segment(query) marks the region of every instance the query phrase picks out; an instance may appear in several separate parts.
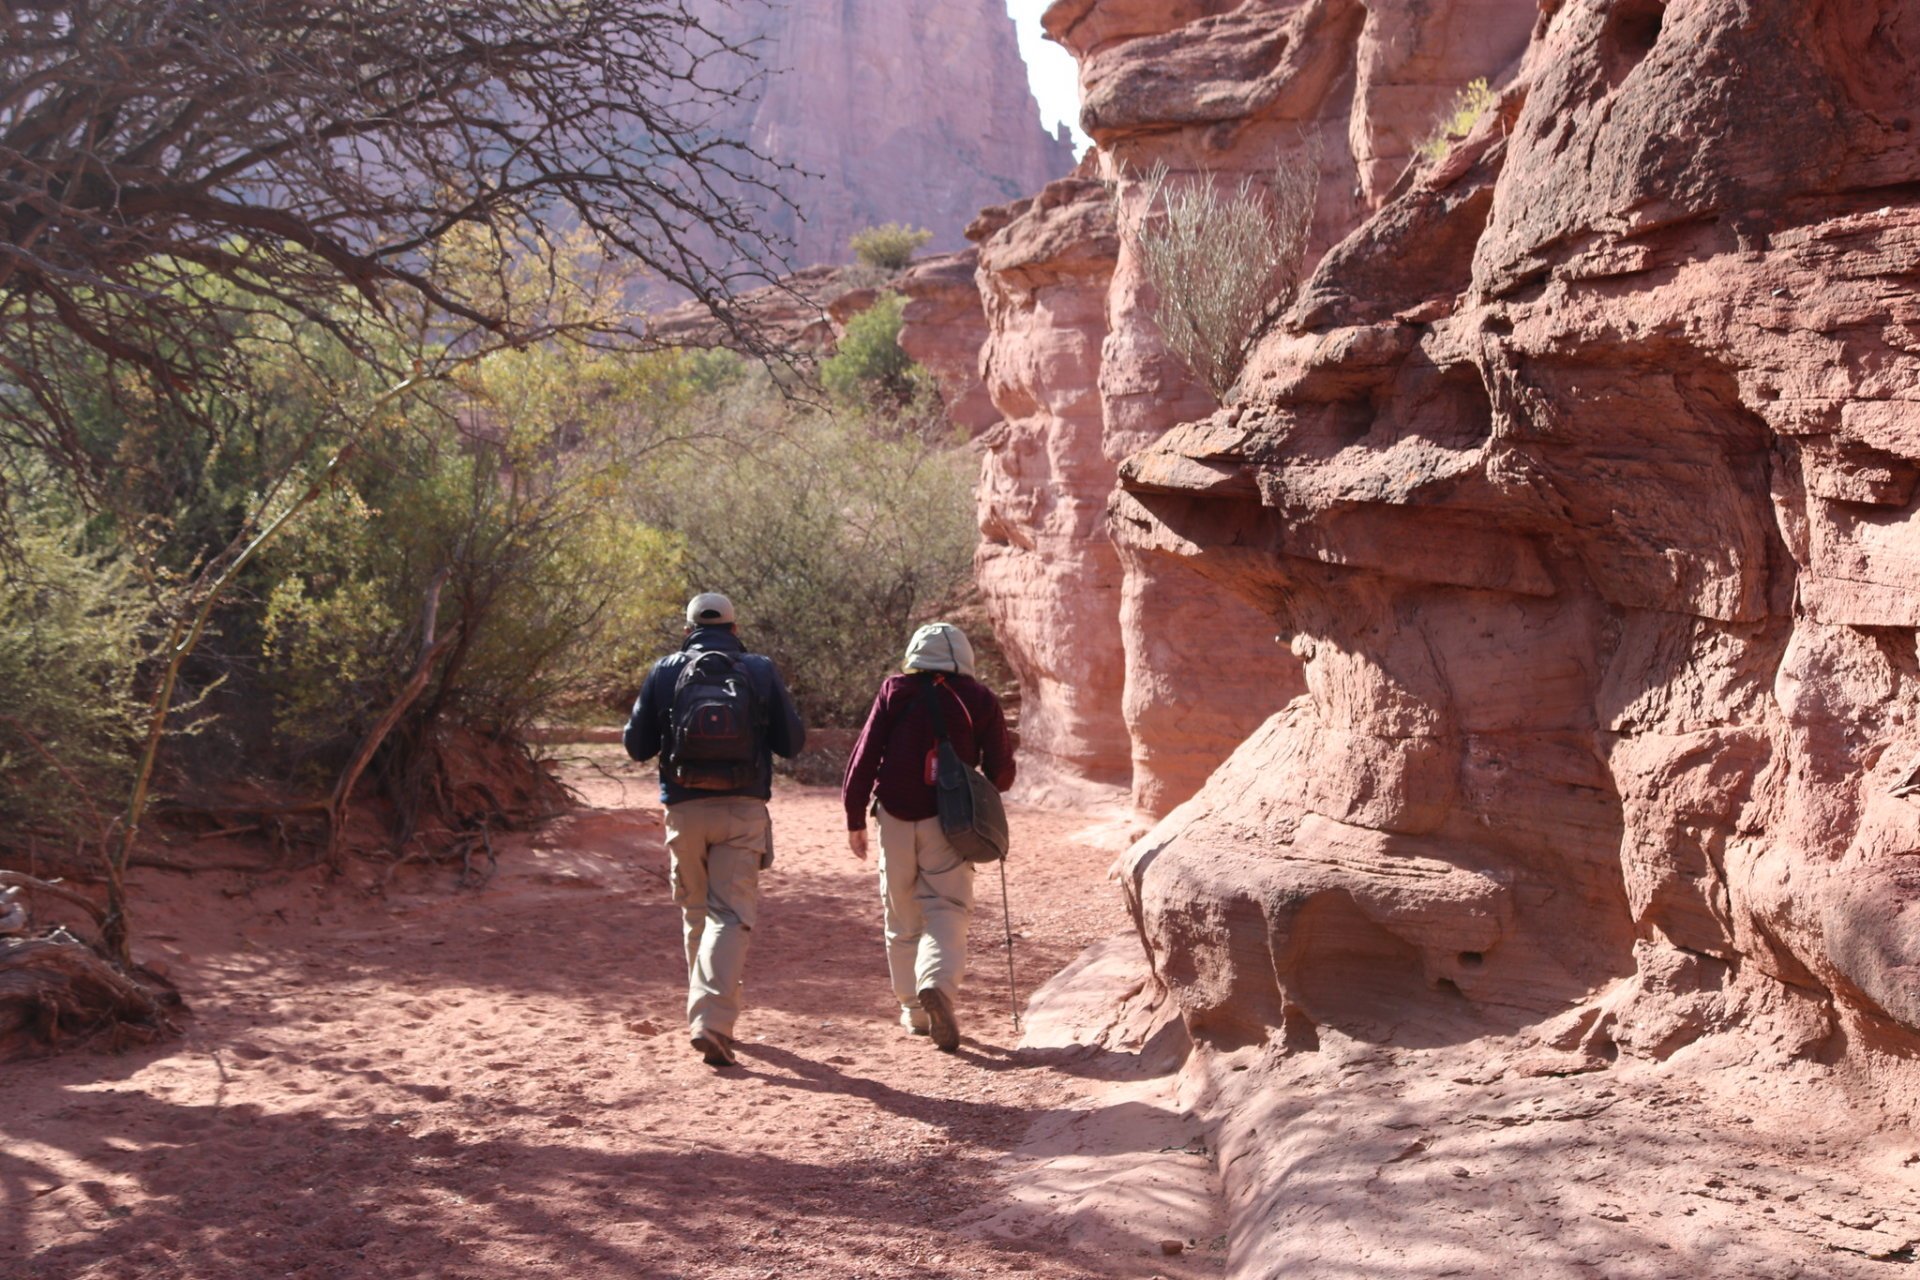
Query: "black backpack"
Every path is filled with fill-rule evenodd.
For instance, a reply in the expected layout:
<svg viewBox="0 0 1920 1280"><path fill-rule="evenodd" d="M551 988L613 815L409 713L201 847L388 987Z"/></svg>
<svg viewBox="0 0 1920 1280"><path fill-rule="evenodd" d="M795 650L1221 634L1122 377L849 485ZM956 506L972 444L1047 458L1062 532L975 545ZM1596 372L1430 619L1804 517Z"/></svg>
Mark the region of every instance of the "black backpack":
<svg viewBox="0 0 1920 1280"><path fill-rule="evenodd" d="M762 729L750 674L741 658L721 650L696 651L682 666L674 685L670 709L671 746L669 760L670 780L683 787L706 790L736 790L754 787L758 781L758 756Z"/></svg>
<svg viewBox="0 0 1920 1280"><path fill-rule="evenodd" d="M936 734L935 783L937 812L943 834L962 859L975 864L1000 861L1006 857L1010 841L1009 826L1003 800L997 788L979 771L962 761L947 732L936 679L926 681L926 695Z"/></svg>

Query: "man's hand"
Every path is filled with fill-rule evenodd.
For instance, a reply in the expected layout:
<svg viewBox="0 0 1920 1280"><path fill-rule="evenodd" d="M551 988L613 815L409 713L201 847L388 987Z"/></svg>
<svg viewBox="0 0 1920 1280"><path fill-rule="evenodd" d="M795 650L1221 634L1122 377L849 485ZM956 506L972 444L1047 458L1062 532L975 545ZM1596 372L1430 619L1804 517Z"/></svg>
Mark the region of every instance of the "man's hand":
<svg viewBox="0 0 1920 1280"><path fill-rule="evenodd" d="M855 857L864 862L868 856L868 832L864 829L848 830L848 843L850 850Z"/></svg>

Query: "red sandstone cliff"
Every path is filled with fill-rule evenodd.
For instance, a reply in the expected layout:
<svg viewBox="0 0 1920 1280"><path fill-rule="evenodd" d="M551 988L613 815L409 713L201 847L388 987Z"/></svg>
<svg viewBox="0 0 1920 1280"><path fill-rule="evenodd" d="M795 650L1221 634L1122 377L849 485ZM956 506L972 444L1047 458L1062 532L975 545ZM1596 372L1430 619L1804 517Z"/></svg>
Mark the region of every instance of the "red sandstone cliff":
<svg viewBox="0 0 1920 1280"><path fill-rule="evenodd" d="M1225 763L1122 859L1153 972L1202 1048L1196 1070L1235 1220L1232 1275L1498 1275L1528 1257L1551 1275L1857 1275L1920 1246L1920 1205L1905 1128L1920 1110L1920 659L1920 345L1917 307L1920 5L1912 0L1562 0L1428 4L1323 0L1060 0L1046 22L1081 57L1089 128L1118 187L1158 158L1176 169L1257 169L1282 147L1310 148L1323 172L1312 279L1257 352L1233 405L1215 410L1161 353L1124 243L1098 320L1023 300L987 245L981 267L999 362L1098 338L1102 450L1120 459L1114 511L1136 800L1151 810L1181 796L1209 756ZM1087 420L1028 413L1032 431L1007 440L982 502L1016 512L1035 502L1048 451L1086 457ZM1503 91L1500 106L1444 159L1402 176L1409 142L1477 75ZM1112 593L1062 591L1046 624L1089 638L1111 626ZM1258 727L1177 742L1159 715L1197 702ZM1226 598L1244 621L1193 633L1193 609ZM1278 635L1264 691L1236 666ZM1035 397L1004 377L990 382L1005 408ZM1102 723L1059 698L1061 723Z"/></svg>
<svg viewBox="0 0 1920 1280"><path fill-rule="evenodd" d="M793 239L789 260L798 265L849 261L848 236L866 226L895 221L931 229L934 249L962 249L962 230L981 207L1019 197L1066 173L1073 165L1071 144L1043 130L1004 0L696 0L690 7L719 33L750 48L766 75L759 91L715 127L746 140L771 161L799 171L777 178L800 207L805 221L772 210L774 229Z"/></svg>
<svg viewBox="0 0 1920 1280"><path fill-rule="evenodd" d="M968 232L981 242L979 276L990 336L981 357L987 387L1006 422L987 437L979 503L983 541L976 558L977 577L996 632L1022 685L1022 747L1029 787L1072 776L1118 787L1128 783L1129 740L1120 709L1125 658L1117 625L1121 576L1118 558L1105 530L1106 503L1115 479L1114 462L1106 453L1098 382L1105 311L1117 247L1113 217L1101 182L1077 175L1050 185L1035 198L987 212Z"/></svg>
<svg viewBox="0 0 1920 1280"><path fill-rule="evenodd" d="M1043 731L1035 744L1043 754L1087 759L1086 773L1130 784L1136 810L1157 817L1188 797L1249 733L1303 690L1300 663L1276 638L1268 612L1211 587L1182 559L1140 540L1121 540L1118 573L1083 574L1080 562L1109 557L1105 524L1081 526L1071 558L1007 535L1006 513L1027 505L1050 506L1055 454L1074 453L1086 493L1122 458L1215 406L1161 346L1146 285L1129 244L1121 242L1101 308L1019 308L1019 281L997 279L993 253L982 255L982 284L1000 351L1065 342L1100 347L1093 379L1070 383L1076 391L1097 388L1099 424L1045 432L1047 464L1013 432L988 466L984 587L1015 650L1099 653L1120 639L1124 756L1104 684L1080 693L1068 680L1034 677L1027 706ZM1085 126L1099 144L1098 167L1128 211L1138 198L1138 177L1162 162L1176 175L1266 173L1285 157L1316 156L1321 177L1312 251L1319 255L1379 204L1436 117L1471 78L1500 75L1523 51L1536 9L1520 0L1483 0L1451 5L1363 5L1357 0L1178 0L1060 0L1045 13L1045 26L1081 60ZM1032 420L1030 392L1012 386L998 403L1010 420ZM1068 384L1056 377L1047 395L1063 399Z"/></svg>

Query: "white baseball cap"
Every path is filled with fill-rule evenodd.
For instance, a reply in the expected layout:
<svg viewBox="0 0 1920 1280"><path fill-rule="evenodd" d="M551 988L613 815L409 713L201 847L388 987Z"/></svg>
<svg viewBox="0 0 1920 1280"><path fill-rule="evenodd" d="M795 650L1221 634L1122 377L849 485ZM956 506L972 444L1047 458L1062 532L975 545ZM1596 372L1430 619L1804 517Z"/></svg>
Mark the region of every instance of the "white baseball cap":
<svg viewBox="0 0 1920 1280"><path fill-rule="evenodd" d="M686 620L690 626L707 626L733 623L736 619L734 606L726 596L712 592L697 594L688 603L686 609Z"/></svg>

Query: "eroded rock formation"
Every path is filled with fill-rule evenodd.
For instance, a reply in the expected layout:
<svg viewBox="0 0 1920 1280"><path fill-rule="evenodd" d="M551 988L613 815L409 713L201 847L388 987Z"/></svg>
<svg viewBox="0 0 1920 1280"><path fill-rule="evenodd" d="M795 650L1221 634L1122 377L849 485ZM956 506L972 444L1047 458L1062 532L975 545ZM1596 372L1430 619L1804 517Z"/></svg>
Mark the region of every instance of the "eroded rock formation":
<svg viewBox="0 0 1920 1280"><path fill-rule="evenodd" d="M1294 163L1317 171L1319 183L1312 252L1316 257L1376 207L1444 106L1475 76L1496 76L1524 50L1534 6L1507 0L1449 6L1363 5L1357 0L1227 3L1217 0L1146 4L1112 0L1060 0L1044 16L1048 31L1081 59L1085 125L1100 146L1099 169L1129 221L1137 213L1141 176L1161 163L1181 182L1204 172L1226 182ZM1213 585L1153 540L1127 539L1120 544L1119 590L1055 592L1022 632L1056 648L1099 650L1117 629L1121 644L1126 758L1109 749L1099 768L1130 783L1135 810L1156 817L1188 797L1246 736L1303 690L1300 662L1277 639L1269 613ZM1107 466L1215 406L1166 351L1152 318L1153 299L1127 239L1120 239L1099 320L1075 310L1076 340L1098 333L1099 450ZM1105 701L1058 682L1029 704L1069 737L1116 744ZM988 490L1002 510L1037 501L1049 473L1018 462L1009 448L990 466ZM1049 586L1046 570L996 575L987 588L1010 627L1037 610L1014 596ZM1013 308L990 306L1002 352L1023 342L1046 348L1053 318L1043 311L1012 324ZM1088 523L1081 558L1106 560L1106 527ZM987 297L1008 293L989 254L981 262ZM1091 458L1091 433L1081 425L1059 437ZM1024 418L1027 397L1016 391L1001 406L1010 418ZM1005 521L988 512L989 544Z"/></svg>
<svg viewBox="0 0 1920 1280"><path fill-rule="evenodd" d="M718 130L744 138L773 163L791 167L785 177L766 166L757 175L782 183L805 218L770 209L773 228L793 241L789 260L796 264L849 262L848 236L864 227L900 221L935 232L934 249L961 250L963 229L979 208L1026 195L1073 168L1072 144L1043 130L1003 0L771 0L752 3L697 0L690 7L722 35L748 46L765 74L758 90L731 116L713 122Z"/></svg>
<svg viewBox="0 0 1920 1280"><path fill-rule="evenodd" d="M985 212L968 233L980 242L979 279L990 337L980 356L987 386L1005 422L986 437L980 504L983 541L976 558L977 578L997 634L1018 676L1022 693L1022 749L1029 786L1064 776L1126 786L1130 746L1120 710L1125 666L1118 621L1121 579L1118 557L1105 531L1106 504L1115 480L1115 460L1106 450L1098 382L1106 305L1118 242L1103 184L1084 174L1051 184L1035 198Z"/></svg>
<svg viewBox="0 0 1920 1280"><path fill-rule="evenodd" d="M917 261L892 284L905 297L899 343L908 356L934 374L950 421L970 437L977 436L1002 420L981 375L981 354L989 332L976 279L978 253L972 248Z"/></svg>
<svg viewBox="0 0 1920 1280"><path fill-rule="evenodd" d="M1176 557L1263 612L1303 661L1309 693L1270 718L1205 787L1131 851L1130 878L1154 962L1203 1040L1311 1044L1318 1029L1404 1037L1424 1020L1534 1036L1575 1060L1667 1056L1719 1030L1769 1037L1782 1059L1845 1063L1909 1116L1920 1033L1920 803L1914 796L1920 685L1920 535L1913 524L1920 465L1920 311L1911 284L1920 256L1920 148L1912 131L1920 5L1571 0L1544 8L1498 110L1324 257L1295 309L1258 350L1237 405L1175 430L1124 463L1115 529L1131 553Z"/></svg>
<svg viewBox="0 0 1920 1280"><path fill-rule="evenodd" d="M1169 751L1154 712L1201 702L1260 719L1204 784L1128 851L1120 864L1153 973L1201 1048L1188 1070L1224 1174L1233 1276L1869 1274L1920 1249L1910 1127L1920 1109L1920 532L1920 209L1919 0L1800 4L1781 0L1060 0L1046 22L1081 59L1088 125L1123 208L1147 165L1233 176L1290 154L1322 175L1309 277L1224 408L1201 399L1160 349L1128 244L1113 255L1098 375L1103 452L1119 466L1108 531L1118 544L1135 800L1149 810L1179 797L1206 747ZM1408 160L1462 85L1484 76L1498 104L1440 158ZM998 360L1057 341L1043 308L991 308ZM1266 702L1207 662L1223 634L1233 663L1280 636ZM1246 622L1194 636L1186 602L1230 597ZM1053 625L1093 630L1112 598L1062 593ZM1001 509L1032 500L1011 467Z"/></svg>

